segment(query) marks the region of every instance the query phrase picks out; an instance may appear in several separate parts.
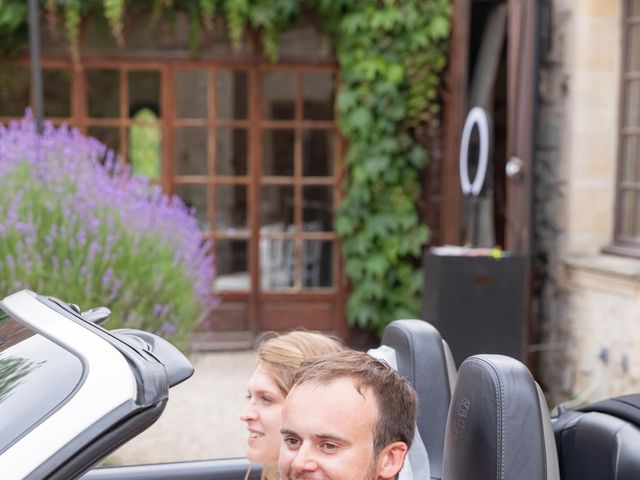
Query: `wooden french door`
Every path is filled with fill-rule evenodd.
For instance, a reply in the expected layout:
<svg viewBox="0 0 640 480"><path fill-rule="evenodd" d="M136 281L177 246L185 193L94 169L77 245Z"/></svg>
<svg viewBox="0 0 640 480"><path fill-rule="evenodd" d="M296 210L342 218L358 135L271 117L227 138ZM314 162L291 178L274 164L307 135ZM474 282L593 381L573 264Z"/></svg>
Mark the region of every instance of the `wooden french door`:
<svg viewBox="0 0 640 480"><path fill-rule="evenodd" d="M109 145L122 161L130 162L135 173L145 175L194 208L204 238L212 240L217 274L212 290L221 300L220 305L200 327L199 341L204 347L230 346L232 341L247 346L259 331L302 327L345 334L344 293L338 239L333 230L334 213L340 197L341 139L337 132L333 106L336 87L335 65L266 65L253 62L224 64L200 61L83 60L82 69L74 69L68 60L43 60L46 83L45 116L57 123L67 122ZM23 78L7 96L16 100L0 108L0 119L18 118L28 103L28 64L16 68L15 78Z"/></svg>
<svg viewBox="0 0 640 480"><path fill-rule="evenodd" d="M244 67L213 66L184 68L171 66L175 101L190 99L194 85L199 85L197 97L208 99L194 110L175 103L172 124L173 177L168 188L196 207L203 230L213 241L217 272L214 290L223 302L207 321L201 340L206 341L207 331L215 344L221 339L239 341L259 331L302 327L344 334L343 296L338 238L333 231L333 216L339 199L340 157L340 139L336 129L333 107L336 82L335 67L283 66L260 65Z"/></svg>

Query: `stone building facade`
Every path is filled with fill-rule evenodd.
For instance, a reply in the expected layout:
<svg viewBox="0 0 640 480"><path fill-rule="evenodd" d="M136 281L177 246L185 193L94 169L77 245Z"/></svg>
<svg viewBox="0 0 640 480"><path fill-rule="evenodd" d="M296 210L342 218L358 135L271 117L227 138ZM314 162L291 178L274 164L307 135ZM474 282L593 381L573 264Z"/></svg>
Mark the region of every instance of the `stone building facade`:
<svg viewBox="0 0 640 480"><path fill-rule="evenodd" d="M551 0L542 3L537 132L535 154L536 173L534 207L534 258L538 279L534 311L541 329L537 363L539 377L552 403L568 400L591 401L615 395L640 391L640 245L640 200L635 191L640 175L640 152L635 145L635 110L640 111L640 102L635 93L635 57L640 56L640 35L636 36L635 16L640 14L640 2L629 0Z"/></svg>

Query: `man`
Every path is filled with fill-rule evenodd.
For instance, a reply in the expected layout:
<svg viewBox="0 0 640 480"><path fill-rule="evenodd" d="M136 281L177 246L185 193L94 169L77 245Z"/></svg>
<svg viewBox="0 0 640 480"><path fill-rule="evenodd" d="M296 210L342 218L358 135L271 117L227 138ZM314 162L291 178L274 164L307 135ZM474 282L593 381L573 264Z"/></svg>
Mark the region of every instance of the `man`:
<svg viewBox="0 0 640 480"><path fill-rule="evenodd" d="M279 459L279 468L283 480L307 479L320 480L371 480L394 479L400 470L414 435L416 421L417 395L407 381L385 363L363 352L346 351L305 361L296 374L293 387L284 401L281 432L283 439Z"/></svg>

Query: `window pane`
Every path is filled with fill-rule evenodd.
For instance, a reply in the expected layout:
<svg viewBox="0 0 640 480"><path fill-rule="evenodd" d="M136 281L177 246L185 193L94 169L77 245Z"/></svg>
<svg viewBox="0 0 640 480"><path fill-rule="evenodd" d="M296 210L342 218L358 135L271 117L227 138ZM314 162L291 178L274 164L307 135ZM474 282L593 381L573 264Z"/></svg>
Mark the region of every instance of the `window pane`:
<svg viewBox="0 0 640 480"><path fill-rule="evenodd" d="M635 220L638 213L637 210L637 203L640 199L637 192L633 190L623 189L620 193L620 227L619 231L622 236L627 237L626 240L630 240L638 236L638 225Z"/></svg>
<svg viewBox="0 0 640 480"><path fill-rule="evenodd" d="M625 104L625 127L635 127L640 126L640 80L632 80L627 82L626 83L626 96L627 96Z"/></svg>
<svg viewBox="0 0 640 480"><path fill-rule="evenodd" d="M627 15L630 17L633 16L640 15L640 0L628 0L627 5L628 3L628 11Z"/></svg>
<svg viewBox="0 0 640 480"><path fill-rule="evenodd" d="M176 72L175 81L175 92L176 114L178 118L207 118L207 93L208 89L207 84L207 74L206 70L181 70Z"/></svg>
<svg viewBox="0 0 640 480"><path fill-rule="evenodd" d="M261 224L268 228L271 226L279 226L280 230L284 230L291 229L293 222L294 191L293 186L273 185L266 185L262 188L261 211Z"/></svg>
<svg viewBox="0 0 640 480"><path fill-rule="evenodd" d="M208 130L204 127L184 127L175 129L175 149L176 175L207 175L209 171L208 168Z"/></svg>
<svg viewBox="0 0 640 480"><path fill-rule="evenodd" d="M295 118L295 112L296 78L292 73L276 72L265 72L262 77L262 115L264 119L285 120L290 120Z"/></svg>
<svg viewBox="0 0 640 480"><path fill-rule="evenodd" d="M199 226L204 232L208 232L210 228L208 212L208 186L204 185L190 184L179 184L181 185L176 185L175 192L185 203L189 207L195 208Z"/></svg>
<svg viewBox="0 0 640 480"><path fill-rule="evenodd" d="M247 73L242 71L222 70L216 70L216 110L217 118L224 119L244 119L248 118L248 82Z"/></svg>
<svg viewBox="0 0 640 480"><path fill-rule="evenodd" d="M324 288L333 286L333 241L308 240L303 242L302 251L303 266L302 271L302 284L304 288Z"/></svg>
<svg viewBox="0 0 640 480"><path fill-rule="evenodd" d="M294 172L294 145L295 135L293 130L265 130L263 133L263 162L262 167L264 176L292 176Z"/></svg>
<svg viewBox="0 0 640 480"><path fill-rule="evenodd" d="M331 130L307 130L303 132L303 148L302 152L303 160L303 176L332 176L334 171L333 165L334 161L335 133Z"/></svg>
<svg viewBox="0 0 640 480"><path fill-rule="evenodd" d="M4 71L0 79L0 115L5 116L24 116L26 108L30 105L30 74L27 68L12 65L9 73Z"/></svg>
<svg viewBox="0 0 640 480"><path fill-rule="evenodd" d="M219 128L216 132L216 174L219 175L239 176L247 174L247 167L248 137L246 129Z"/></svg>
<svg viewBox="0 0 640 480"><path fill-rule="evenodd" d="M250 277L248 269L248 250L246 241L238 240L216 240L214 243L215 255L216 275L214 285L217 290L228 291L241 291L250 289Z"/></svg>
<svg viewBox="0 0 640 480"><path fill-rule="evenodd" d="M160 104L160 74L156 71L132 71L128 73L129 117L132 118L142 109L149 109L153 111L157 117L161 117Z"/></svg>
<svg viewBox="0 0 640 480"><path fill-rule="evenodd" d="M115 152L118 153L120 148L120 137L119 128L115 127L102 127L95 126L91 127L88 127L87 131L88 135L93 137L97 139L103 143Z"/></svg>
<svg viewBox="0 0 640 480"><path fill-rule="evenodd" d="M160 177L161 159L161 128L157 124L153 124L157 119L154 112L149 109L142 109L136 115L134 120L136 123L129 129L129 160L132 166L133 173L155 179Z"/></svg>
<svg viewBox="0 0 640 480"><path fill-rule="evenodd" d="M640 24L633 24L627 26L628 37L627 42L627 47L626 58L627 56L626 67L627 71L636 71L640 70Z"/></svg>
<svg viewBox="0 0 640 480"><path fill-rule="evenodd" d="M332 231L333 219L333 188L329 186L305 186L303 189L303 231Z"/></svg>
<svg viewBox="0 0 640 480"><path fill-rule="evenodd" d="M44 112L45 117L71 117L71 78L69 70L53 69L45 69L42 71L43 83L43 90Z"/></svg>
<svg viewBox="0 0 640 480"><path fill-rule="evenodd" d="M88 102L88 113L90 117L99 118L119 118L119 74L117 70L87 70L86 77L87 100Z"/></svg>
<svg viewBox="0 0 640 480"><path fill-rule="evenodd" d="M261 238L259 244L260 266L260 285L263 290L275 290L291 288L294 284L294 245L294 241L290 239L272 238ZM265 231L263 226L261 233Z"/></svg>
<svg viewBox="0 0 640 480"><path fill-rule="evenodd" d="M244 185L216 185L215 201L216 217L216 228L221 229L246 228L247 222L247 187Z"/></svg>
<svg viewBox="0 0 640 480"><path fill-rule="evenodd" d="M328 72L313 72L311 73L305 73L303 77L303 118L310 120L333 120L334 116L335 74Z"/></svg>
<svg viewBox="0 0 640 480"><path fill-rule="evenodd" d="M640 153L638 149L639 145L639 137L635 135L624 137L622 164L622 181L640 181L640 168L639 170Z"/></svg>

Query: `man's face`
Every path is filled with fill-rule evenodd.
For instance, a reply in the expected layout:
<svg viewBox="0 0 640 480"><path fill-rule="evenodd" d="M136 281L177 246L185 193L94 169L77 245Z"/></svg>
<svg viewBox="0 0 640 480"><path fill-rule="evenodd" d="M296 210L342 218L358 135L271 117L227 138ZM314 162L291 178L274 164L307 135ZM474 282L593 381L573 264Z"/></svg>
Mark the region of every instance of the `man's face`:
<svg viewBox="0 0 640 480"><path fill-rule="evenodd" d="M381 476L381 461L373 454L374 429L378 416L378 407L372 392L368 389L362 389L362 394L357 391L351 379L347 378L339 378L327 384L321 384L310 382L294 387L286 398L282 413L282 442L279 459L279 468L283 479L344 480L374 480L393 477Z"/></svg>

